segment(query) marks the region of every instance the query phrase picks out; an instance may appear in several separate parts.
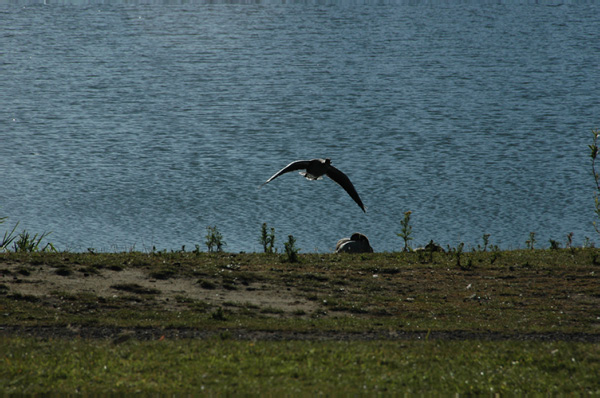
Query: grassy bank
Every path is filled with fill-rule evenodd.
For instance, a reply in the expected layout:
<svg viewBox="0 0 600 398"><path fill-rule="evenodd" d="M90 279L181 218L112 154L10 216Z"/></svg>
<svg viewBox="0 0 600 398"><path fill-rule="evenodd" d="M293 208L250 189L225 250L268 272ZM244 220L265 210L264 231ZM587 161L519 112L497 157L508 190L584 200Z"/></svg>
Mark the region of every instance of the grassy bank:
<svg viewBox="0 0 600 398"><path fill-rule="evenodd" d="M0 354L3 359L0 384L5 392L38 392L50 390L65 392L200 391L225 392L258 391L274 395L287 392L357 393L363 391L428 391L472 393L515 392L600 393L599 371L600 363L600 258L597 249L578 249L448 253L381 253L361 255L312 254L299 256L299 263L288 263L279 255L187 252L121 253L0 253Z"/></svg>
<svg viewBox="0 0 600 398"><path fill-rule="evenodd" d="M600 333L600 292L598 256L596 249L556 250L463 253L458 264L455 254L439 253L428 254L398 253L360 255L300 255L301 263L285 263L278 256L261 254L151 253L86 254L76 253L0 253L0 303L3 313L2 324L27 326L58 325L194 328L205 330L220 330L224 329L363 332L370 330L467 330L505 332L523 332Z"/></svg>

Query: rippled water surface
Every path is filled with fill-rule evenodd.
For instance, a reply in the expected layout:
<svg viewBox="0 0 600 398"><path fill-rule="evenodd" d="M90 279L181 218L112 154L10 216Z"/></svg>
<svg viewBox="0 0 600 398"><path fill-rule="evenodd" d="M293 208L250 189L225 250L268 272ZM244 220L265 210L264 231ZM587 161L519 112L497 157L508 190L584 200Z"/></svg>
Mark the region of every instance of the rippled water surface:
<svg viewBox="0 0 600 398"><path fill-rule="evenodd" d="M594 186L588 153L592 129L600 126L600 5L372 5L304 4L78 5L0 5L0 216L9 216L0 233L20 220L19 227L34 232L52 231L49 240L62 250L178 249L204 245L207 226L217 225L230 251L260 251L260 227L263 222L275 228L278 248L290 234L294 235L302 252L330 252L338 239L359 231L367 235L376 251L401 250L400 223L405 211L412 211L413 247L434 240L445 246L465 242L468 248L482 243L482 234L491 234L490 243L505 248L522 248L533 231L540 247L548 247L549 238L565 243L567 234L573 231L575 244L599 240L592 226ZM368 209L366 215L332 180L307 181L295 173L285 174L259 190L259 185L291 160L327 157L350 177Z"/></svg>

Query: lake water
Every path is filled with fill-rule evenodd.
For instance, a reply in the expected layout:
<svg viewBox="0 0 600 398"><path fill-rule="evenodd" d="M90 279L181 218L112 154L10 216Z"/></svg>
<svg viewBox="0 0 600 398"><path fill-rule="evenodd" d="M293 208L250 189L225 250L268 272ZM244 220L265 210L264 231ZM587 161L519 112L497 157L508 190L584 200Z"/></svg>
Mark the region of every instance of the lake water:
<svg viewBox="0 0 600 398"><path fill-rule="evenodd" d="M81 3L73 5L0 0L0 216L9 216L0 233L19 222L19 228L34 232L53 231L47 239L64 251L109 250L193 249L197 243L203 250L207 226L217 226L230 252L263 250L259 242L261 223L274 227L279 251L290 234L302 252L332 252L337 240L358 231L367 235L376 251L401 250L400 223L406 211L412 211L413 246L425 245L431 239L443 245L475 247L490 233L490 243L508 249L525 247L530 232L536 232L537 247L549 247L549 238L563 243L572 231L576 245L599 241L594 228L594 185L587 145L592 142L592 129L600 127L600 5L556 2L529 3L367 2L300 1L169 4ZM292 160L326 157L349 176L369 211L365 214L333 180L308 181L294 172L282 176L258 190L260 184Z"/></svg>

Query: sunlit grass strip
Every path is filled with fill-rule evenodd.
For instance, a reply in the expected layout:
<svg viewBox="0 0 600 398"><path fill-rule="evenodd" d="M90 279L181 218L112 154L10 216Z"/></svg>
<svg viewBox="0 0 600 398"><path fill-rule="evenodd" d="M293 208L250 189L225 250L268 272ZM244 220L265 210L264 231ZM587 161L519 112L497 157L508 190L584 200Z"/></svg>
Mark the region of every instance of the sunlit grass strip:
<svg viewBox="0 0 600 398"><path fill-rule="evenodd" d="M151 392L207 392L213 394L246 393L274 395L302 393L336 395L380 392L489 393L557 393L600 394L600 345L584 343L550 342L406 341L400 342L380 341L362 342L240 341L215 339L203 340L162 340L141 342L133 339L117 345L105 340L38 340L4 336L0 341L0 393L40 393L49 391L62 393Z"/></svg>

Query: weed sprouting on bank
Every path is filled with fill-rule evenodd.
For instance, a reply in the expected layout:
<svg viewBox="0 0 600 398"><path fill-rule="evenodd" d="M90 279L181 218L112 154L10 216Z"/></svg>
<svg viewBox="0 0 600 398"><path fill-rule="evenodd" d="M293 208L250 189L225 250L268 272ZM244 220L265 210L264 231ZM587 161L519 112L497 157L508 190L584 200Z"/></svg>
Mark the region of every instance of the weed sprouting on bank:
<svg viewBox="0 0 600 398"><path fill-rule="evenodd" d="M402 227L401 232L396 234L403 239L404 243L404 248L403 250L407 252L410 251L409 241L413 239L411 236L412 232L412 226L410 225L410 221L411 211L404 212L404 218L400 223Z"/></svg>
<svg viewBox="0 0 600 398"><path fill-rule="evenodd" d="M45 232L40 235L36 234L32 235L27 231L23 230L14 241L14 252L35 252L56 251L52 243L49 242L42 246L41 243L43 239L47 237L51 233Z"/></svg>
<svg viewBox="0 0 600 398"><path fill-rule="evenodd" d="M572 249L573 247L573 239L574 233L572 232L570 232L567 236L566 248L568 249Z"/></svg>
<svg viewBox="0 0 600 398"><path fill-rule="evenodd" d="M16 229L20 223L18 221L10 231L6 231L0 241L0 252L10 251L11 243L13 252L41 252L52 251L56 252L56 250L52 243L47 243L42 246L42 240L48 236L51 232L45 232L41 234L32 234L26 230L23 230L20 234L15 234ZM7 219L7 217L0 217L0 224L3 224Z"/></svg>
<svg viewBox="0 0 600 398"><path fill-rule="evenodd" d="M295 245L296 239L292 236L294 235L289 235L288 238L288 242L285 242L284 244L286 255L286 260L291 263L295 263L298 262L298 253L300 249L295 247Z"/></svg>
<svg viewBox="0 0 600 398"><path fill-rule="evenodd" d="M19 223L17 222L13 228L9 231L5 231L5 232L1 241L0 239L0 252L5 251L7 251L9 246L16 238L15 231ZM0 224L2 224L6 221L8 217L0 217Z"/></svg>
<svg viewBox="0 0 600 398"><path fill-rule="evenodd" d="M263 222L261 229L261 235L260 242L263 247L264 253L274 253L275 249L274 250L275 234L275 230L272 226L270 229L270 234L267 230L267 224Z"/></svg>
<svg viewBox="0 0 600 398"><path fill-rule="evenodd" d="M483 242L483 249L482 249L484 252L487 251L488 246L489 242L490 234L485 234L482 236Z"/></svg>
<svg viewBox="0 0 600 398"><path fill-rule="evenodd" d="M534 246L536 241L535 236L535 232L530 232L529 236L529 240L526 241L527 248L531 250L534 250L535 248Z"/></svg>
<svg viewBox="0 0 600 398"><path fill-rule="evenodd" d="M590 156L592 160L592 165L591 163L593 178L594 176L595 186L594 200L595 206L595 211L597 218L600 218L600 177L596 169L596 164L595 164L598 153L598 139L600 135L600 129L595 129L597 130L592 130L593 138L593 143L589 146L590 152ZM595 220L593 222L594 228L600 235L600 228ZM586 237L586 241L585 246L590 248L589 242L589 238ZM590 246L593 247L593 244Z"/></svg>
<svg viewBox="0 0 600 398"><path fill-rule="evenodd" d="M223 247L227 244L223 241L223 237L216 226L208 226L207 229L206 241L205 243L209 252L223 252Z"/></svg>
<svg viewBox="0 0 600 398"><path fill-rule="evenodd" d="M464 247L464 243L462 242L457 245L453 252L455 256L456 262L456 266L460 268L464 268L461 263L461 259Z"/></svg>

